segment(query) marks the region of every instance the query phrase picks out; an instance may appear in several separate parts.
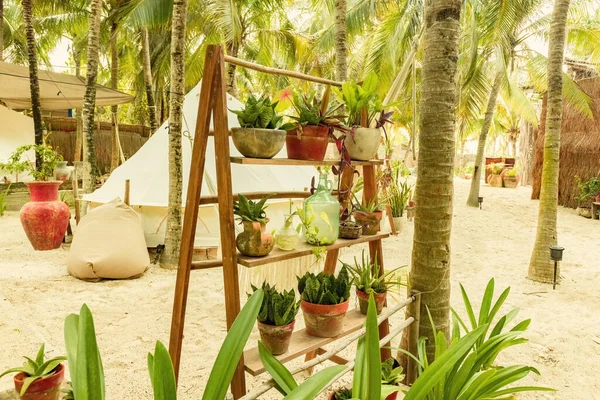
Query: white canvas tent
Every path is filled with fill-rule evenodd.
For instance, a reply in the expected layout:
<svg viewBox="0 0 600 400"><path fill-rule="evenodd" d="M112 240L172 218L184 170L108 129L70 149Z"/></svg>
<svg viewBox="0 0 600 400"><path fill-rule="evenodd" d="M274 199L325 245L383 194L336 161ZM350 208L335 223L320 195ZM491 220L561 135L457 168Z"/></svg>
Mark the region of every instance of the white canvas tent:
<svg viewBox="0 0 600 400"><path fill-rule="evenodd" d="M85 198L93 203L105 203L124 195L125 181L130 180L130 203L141 216L148 248L164 242L168 193L168 120L150 138L134 155L112 173L103 186ZM234 193L265 191L301 191L310 185L310 180L317 172L314 167L288 167L245 165L232 164L232 181ZM185 204L190 168L192 143L196 121L200 89L200 83L185 96L183 108L184 113L183 166L183 201ZM200 206L199 218L195 242L197 246L219 246L218 214L215 205ZM213 138L209 137L202 190L202 196L217 195L216 173ZM283 214L288 212L288 200L272 201L267 211L270 219L269 230L279 229L283 222ZM240 110L243 105L235 98L227 96L228 109ZM235 114L228 112L228 124L230 128L239 126ZM232 156L241 156L230 140L230 149ZM285 148L275 157L286 157Z"/></svg>
<svg viewBox="0 0 600 400"><path fill-rule="evenodd" d="M20 146L30 144L34 144L34 134L33 119L18 112L12 111L0 104L0 120L2 122L0 126L0 163L7 162L11 154ZM13 182L27 180L28 174L12 175L5 171L0 170L0 179L5 176ZM29 156L30 160L35 161L35 154L33 150L26 154Z"/></svg>

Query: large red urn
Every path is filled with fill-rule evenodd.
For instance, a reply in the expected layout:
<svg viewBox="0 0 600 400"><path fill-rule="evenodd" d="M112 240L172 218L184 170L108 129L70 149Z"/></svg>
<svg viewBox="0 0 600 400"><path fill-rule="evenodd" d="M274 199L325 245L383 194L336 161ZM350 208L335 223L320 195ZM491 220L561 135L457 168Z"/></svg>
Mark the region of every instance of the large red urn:
<svg viewBox="0 0 600 400"><path fill-rule="evenodd" d="M26 183L30 193L30 202L26 203L21 209L20 216L21 223L28 238L35 250L51 250L60 247L62 241L65 235L70 215L69 207L63 202L59 200L58 187L63 183L60 181L41 181Z"/></svg>

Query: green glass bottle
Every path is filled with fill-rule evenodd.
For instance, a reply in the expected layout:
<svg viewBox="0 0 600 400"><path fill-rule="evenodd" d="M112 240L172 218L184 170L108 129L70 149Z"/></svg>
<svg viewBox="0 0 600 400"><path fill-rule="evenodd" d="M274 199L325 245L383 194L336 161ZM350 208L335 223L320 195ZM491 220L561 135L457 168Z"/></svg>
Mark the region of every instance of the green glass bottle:
<svg viewBox="0 0 600 400"><path fill-rule="evenodd" d="M328 245L332 244L338 239L339 231L340 205L338 201L331 193L333 182L327 180L328 174L320 174L317 188L315 193L304 201L304 233L307 243L314 245Z"/></svg>

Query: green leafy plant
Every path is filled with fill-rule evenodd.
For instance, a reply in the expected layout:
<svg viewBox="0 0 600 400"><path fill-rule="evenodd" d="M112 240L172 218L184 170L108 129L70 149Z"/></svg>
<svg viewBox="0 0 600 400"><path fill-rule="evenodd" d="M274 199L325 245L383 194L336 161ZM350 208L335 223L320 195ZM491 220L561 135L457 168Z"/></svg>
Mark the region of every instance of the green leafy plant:
<svg viewBox="0 0 600 400"><path fill-rule="evenodd" d="M6 210L7 206L7 200L11 185L12 184L8 184L8 185L4 192L0 194L0 216L1 218L4 214Z"/></svg>
<svg viewBox="0 0 600 400"><path fill-rule="evenodd" d="M344 105L330 101L331 86L327 86L321 98L317 97L316 93L305 95L301 95L295 92L293 95L293 106L298 116L290 116L288 117L296 121L296 126L326 126L339 129L343 131L347 129L340 120L347 117L340 112Z"/></svg>
<svg viewBox="0 0 600 400"><path fill-rule="evenodd" d="M413 185L408 184L408 182L406 181L401 183L392 183L390 187L388 199L388 203L391 209L392 217L402 217L405 209L408 203L412 191Z"/></svg>
<svg viewBox="0 0 600 400"><path fill-rule="evenodd" d="M501 173L505 166L503 163L491 163L486 166L491 172L492 174L497 175L501 174Z"/></svg>
<svg viewBox="0 0 600 400"><path fill-rule="evenodd" d="M54 169L56 168L58 162L63 160L62 156L53 150L50 145L24 145L17 148L10 156L7 163L0 163L0 169L3 169L13 174L26 172L33 177L35 181L46 181L53 176ZM35 165L35 160L23 159L27 151L34 150L37 158L41 160L41 165L38 170Z"/></svg>
<svg viewBox="0 0 600 400"><path fill-rule="evenodd" d="M600 194L600 177L594 177L583 182L580 177L576 177L577 183L580 193L576 198L579 202L588 202L593 199L596 195Z"/></svg>
<svg viewBox="0 0 600 400"><path fill-rule="evenodd" d="M147 361L148 365L148 369L153 389L154 397L155 400L176 400L177 394L176 380L173 365L168 351L162 342L156 341L154 354L148 353Z"/></svg>
<svg viewBox="0 0 600 400"><path fill-rule="evenodd" d="M303 208L297 208L296 212L301 222L297 229L298 233L299 232L303 231L305 237L306 243L317 246L322 246L327 243L327 239L323 238L319 239L318 235L319 233L319 229L317 226L313 226L316 216L310 204L308 204ZM318 253L322 250L317 249ZM318 257L320 255L314 254Z"/></svg>
<svg viewBox="0 0 600 400"><path fill-rule="evenodd" d="M351 400L352 398L352 389L345 388L341 388L334 391L334 400Z"/></svg>
<svg viewBox="0 0 600 400"><path fill-rule="evenodd" d="M369 127L377 114L383 110L383 106L377 92L378 79L376 73L370 73L361 85L353 81L348 81L343 84L341 89L332 88L338 97L345 105L347 116L346 121L346 125L350 127L364 126Z"/></svg>
<svg viewBox="0 0 600 400"><path fill-rule="evenodd" d="M316 275L308 271L303 277L298 277L298 289L303 300L313 304L319 304L330 305L343 303L349 298L351 285L349 273L346 267L343 265L337 277L321 272Z"/></svg>
<svg viewBox="0 0 600 400"><path fill-rule="evenodd" d="M20 391L20 396L24 396L28 388L36 381L43 378L51 376L56 373L56 368L67 358L63 356L55 357L49 360L45 360L45 346L43 343L38 351L35 359L24 356L26 363L22 366L9 369L0 374L0 378L11 373L18 373L22 372L24 374L23 385Z"/></svg>
<svg viewBox="0 0 600 400"><path fill-rule="evenodd" d="M399 364L394 358L389 358L382 363L381 367L382 375L381 380L382 384L393 385L397 386L401 383L404 378L403 369Z"/></svg>
<svg viewBox="0 0 600 400"><path fill-rule="evenodd" d="M513 168L512 168L508 170L507 170L505 174L506 177L517 177L517 170Z"/></svg>
<svg viewBox="0 0 600 400"><path fill-rule="evenodd" d="M340 260L343 266L349 270L352 276L352 282L356 287L359 290L366 293L383 293L387 292L389 286L398 283L387 279L398 270L398 268L385 272L382 276L378 275L381 268L376 259L372 262L363 249L362 253L362 257L360 261L354 256L354 265L347 264Z"/></svg>
<svg viewBox="0 0 600 400"><path fill-rule="evenodd" d="M234 210L234 214L238 216L238 220L243 221L266 223L267 222L265 209L267 208L266 202L271 196L266 197L257 202L252 201L247 198L242 194L238 194L238 200L235 200L233 205Z"/></svg>
<svg viewBox="0 0 600 400"><path fill-rule="evenodd" d="M378 195L372 196L371 200L362 202L358 199L357 194L353 192L354 203L353 205L354 211L357 211L365 213L373 213L382 210L386 203L388 199L381 199Z"/></svg>
<svg viewBox="0 0 600 400"><path fill-rule="evenodd" d="M472 162L468 162L470 163L465 164L462 169L463 174L470 175L472 175L474 172L474 163Z"/></svg>
<svg viewBox="0 0 600 400"><path fill-rule="evenodd" d="M275 110L277 103L272 103L269 97L264 97L257 98L251 94L247 100L243 110L229 110L238 116L238 122L242 128L278 129L287 129L288 127L283 125L283 117L277 114Z"/></svg>
<svg viewBox="0 0 600 400"><path fill-rule="evenodd" d="M258 321L269 325L280 326L288 325L294 321L300 307L300 301L296 301L296 295L294 290L284 291L280 292L264 281L261 288L264 293L262 304L258 316ZM255 293L259 289L252 285L250 285Z"/></svg>

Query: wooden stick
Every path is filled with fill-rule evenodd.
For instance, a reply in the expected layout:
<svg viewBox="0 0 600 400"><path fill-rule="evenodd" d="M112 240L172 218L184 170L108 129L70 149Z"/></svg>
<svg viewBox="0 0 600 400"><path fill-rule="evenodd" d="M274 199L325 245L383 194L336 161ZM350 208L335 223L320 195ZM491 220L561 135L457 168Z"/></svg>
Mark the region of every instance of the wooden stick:
<svg viewBox="0 0 600 400"><path fill-rule="evenodd" d="M75 213L76 224L78 225L81 217L80 212L80 206L78 196L78 186L77 173L77 169L75 168L72 173L72 188L74 201Z"/></svg>
<svg viewBox="0 0 600 400"><path fill-rule="evenodd" d="M225 55L224 58L225 62L246 68L273 75L281 75L303 80L329 85L341 87L342 86L342 82L335 81L289 70L268 67L236 58L231 56Z"/></svg>
<svg viewBox="0 0 600 400"><path fill-rule="evenodd" d="M268 192L255 192L241 193L247 198L253 200L261 199L269 195L271 199L284 199L293 198L304 199L310 197L311 193L308 191L287 191L283 192L276 193ZM203 196L200 200L200 205L204 205L215 204L219 202L219 196ZM233 194L233 199L237 200L239 194Z"/></svg>
<svg viewBox="0 0 600 400"><path fill-rule="evenodd" d="M128 178L125 182L125 190L124 199L124 203L129 206L130 204L130 181Z"/></svg>
<svg viewBox="0 0 600 400"><path fill-rule="evenodd" d="M421 299L421 294L417 291L411 289L411 296L416 300L408 306L408 313L410 317L414 319L414 323L409 327L408 334L408 352L417 358L417 347L419 336L420 313ZM407 357L407 361L406 382L408 385L412 385L416 379L417 375L417 362L411 357Z"/></svg>
<svg viewBox="0 0 600 400"><path fill-rule="evenodd" d="M315 366L329 359L346 348L355 341L365 334L366 330L364 327L359 330L345 337L343 341L340 341L329 350L315 357L289 372L293 375L297 374L306 370L310 370ZM398 304L393 307L384 309L378 317L378 324L379 324L414 301L414 298L410 297L403 302ZM273 378L265 381L242 398L244 400L249 400L257 397L271 389L275 384ZM413 320L409 318L399 325L397 329L401 331L411 324Z"/></svg>
<svg viewBox="0 0 600 400"><path fill-rule="evenodd" d="M224 260L221 259L217 260L209 260L195 261L191 263L191 269L193 270L206 269L214 268L223 266L223 261Z"/></svg>

